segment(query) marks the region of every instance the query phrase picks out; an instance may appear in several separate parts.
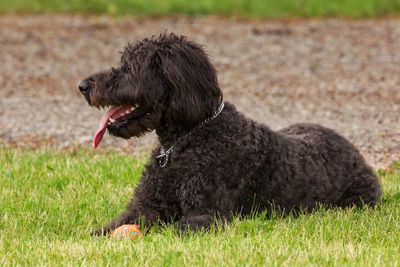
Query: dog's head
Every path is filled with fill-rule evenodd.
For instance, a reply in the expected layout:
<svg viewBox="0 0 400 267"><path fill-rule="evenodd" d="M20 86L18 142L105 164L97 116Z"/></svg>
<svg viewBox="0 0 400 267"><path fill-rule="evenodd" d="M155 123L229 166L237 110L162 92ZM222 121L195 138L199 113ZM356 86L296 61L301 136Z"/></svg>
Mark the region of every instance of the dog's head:
<svg viewBox="0 0 400 267"><path fill-rule="evenodd" d="M190 129L214 113L223 97L218 85L216 72L209 60L207 55L200 46L188 40L184 37L173 34L162 34L157 37L152 37L133 43L129 43L122 53L120 65L109 70L93 74L79 84L79 89L85 97L89 104L98 108L103 107L109 108L102 118L99 129L95 136L94 144L96 148L107 128L112 135L124 138L129 138L133 136L138 136L169 123L185 129Z"/></svg>

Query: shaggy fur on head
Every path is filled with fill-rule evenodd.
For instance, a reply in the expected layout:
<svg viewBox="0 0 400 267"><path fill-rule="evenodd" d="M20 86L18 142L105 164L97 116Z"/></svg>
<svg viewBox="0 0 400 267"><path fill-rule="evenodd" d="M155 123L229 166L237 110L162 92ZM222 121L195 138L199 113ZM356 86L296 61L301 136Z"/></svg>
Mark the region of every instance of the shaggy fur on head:
<svg viewBox="0 0 400 267"><path fill-rule="evenodd" d="M381 198L381 188L377 177L354 146L334 131L315 124L297 124L275 132L265 125L253 121L236 110L233 104L225 102L225 107L216 118L208 120L216 111L222 102L222 94L218 85L216 72L202 47L182 37L171 34L162 34L157 37L146 39L127 46L122 54L120 66L90 76L81 83L80 89L90 105L98 107L126 105L139 106L135 110L109 123L107 129L112 135L124 138L138 136L155 129L161 144L155 149L125 212L105 226L97 230L95 234L104 234L123 224L138 223L142 219L149 226L156 222L176 222L181 229L206 229L212 225L216 217L229 219L234 214L246 215L255 210L269 212L273 209L288 211L300 209L311 210L321 203L330 206L346 207L377 204ZM165 149L174 146L165 167L161 167L158 156L162 145Z"/></svg>

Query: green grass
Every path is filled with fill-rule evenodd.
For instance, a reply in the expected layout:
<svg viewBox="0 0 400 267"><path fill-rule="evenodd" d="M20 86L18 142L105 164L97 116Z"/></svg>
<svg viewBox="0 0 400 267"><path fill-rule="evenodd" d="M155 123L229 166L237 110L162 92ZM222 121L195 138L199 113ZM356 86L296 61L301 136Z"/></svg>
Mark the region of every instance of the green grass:
<svg viewBox="0 0 400 267"><path fill-rule="evenodd" d="M0 13L19 12L75 12L94 13L99 14L103 13L115 15L127 15L147 16L162 15L174 13L181 13L191 15L206 15L210 14L227 15L234 15L244 17L269 18L304 17L310 17L333 16L341 17L358 18L382 16L396 16L400 15L400 0L195 0L117 0L113 1L105 0L16 0L12 1L0 1Z"/></svg>
<svg viewBox="0 0 400 267"><path fill-rule="evenodd" d="M136 241L111 239L106 237L94 238L88 235L89 230L109 220L123 209L143 169L144 158L137 159L110 152L100 154L85 150L65 153L48 150L39 151L17 150L2 147L0 151L0 266L19 265L34 266L75 266L79 265L96 266L102 265L155 266L308 266L400 266L400 164L394 165L391 171L379 171L384 187L384 201L377 209L319 210L314 213L282 218L277 216L267 219L263 215L241 220L237 219L222 229L215 229L210 232L179 236L174 233L172 226L156 228L141 239Z"/></svg>

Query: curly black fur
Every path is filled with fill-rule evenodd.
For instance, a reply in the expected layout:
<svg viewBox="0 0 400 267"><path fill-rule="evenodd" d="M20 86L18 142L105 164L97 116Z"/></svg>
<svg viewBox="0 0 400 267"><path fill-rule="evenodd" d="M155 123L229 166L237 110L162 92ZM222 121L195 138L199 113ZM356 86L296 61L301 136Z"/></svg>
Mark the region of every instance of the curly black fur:
<svg viewBox="0 0 400 267"><path fill-rule="evenodd" d="M176 221L181 229L194 229L207 228L212 225L216 216L229 219L233 214L245 215L255 210L259 211L277 209L284 211L300 209L311 210L320 204L342 207L368 205L373 206L381 200L381 188L378 180L372 169L367 165L357 149L344 138L331 130L315 124L297 124L276 132L265 126L247 118L236 110L231 103L225 102L225 108L217 117L204 123L218 108L222 100L222 94L218 85L216 72L202 48L198 45L174 34L161 34L160 36L147 39L128 45L122 55L121 66L91 76L83 82L90 85L83 92L89 104L97 107L115 105L140 105L141 114L129 114L108 126L109 133L126 139L155 129L163 148L174 147L167 164L163 169L159 164L160 146L155 149L130 202L125 212L113 221L98 230L97 234L106 233L120 225L128 223L137 223L142 217L149 226L157 221L167 222Z"/></svg>

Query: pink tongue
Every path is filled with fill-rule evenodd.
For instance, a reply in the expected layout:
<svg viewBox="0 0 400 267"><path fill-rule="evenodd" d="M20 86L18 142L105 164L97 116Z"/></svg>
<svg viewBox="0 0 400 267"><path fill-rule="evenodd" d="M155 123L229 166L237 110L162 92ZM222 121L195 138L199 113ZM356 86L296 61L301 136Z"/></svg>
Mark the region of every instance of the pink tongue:
<svg viewBox="0 0 400 267"><path fill-rule="evenodd" d="M105 113L101 119L99 127L97 131L94 136L93 143L94 150L98 145L101 141L103 137L106 130L107 124L110 118L115 119L116 119L122 116L126 111L130 111L131 110L131 106L116 106L111 108Z"/></svg>

